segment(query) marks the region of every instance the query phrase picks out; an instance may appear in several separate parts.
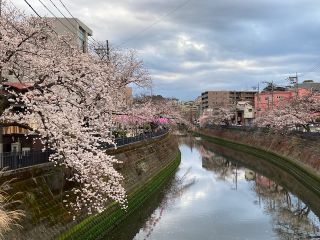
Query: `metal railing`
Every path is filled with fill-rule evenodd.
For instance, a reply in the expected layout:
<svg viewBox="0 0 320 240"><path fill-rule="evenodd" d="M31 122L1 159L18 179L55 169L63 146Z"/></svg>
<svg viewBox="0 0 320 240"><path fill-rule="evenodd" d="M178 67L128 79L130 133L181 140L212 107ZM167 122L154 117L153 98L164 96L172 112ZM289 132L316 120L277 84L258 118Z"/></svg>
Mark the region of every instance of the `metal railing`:
<svg viewBox="0 0 320 240"><path fill-rule="evenodd" d="M26 167L40 164L45 163L47 163L49 160L50 151L29 151L27 152L7 152L0 154L0 168L4 168L6 170L12 170Z"/></svg>
<svg viewBox="0 0 320 240"><path fill-rule="evenodd" d="M166 134L170 130L166 129L163 129L155 131L142 133L138 135L131 137L119 137L114 139L114 141L117 147L123 146L129 144L130 144L148 139L158 137ZM106 144L106 145L102 147L105 149L113 148L116 147L112 144Z"/></svg>
<svg viewBox="0 0 320 240"><path fill-rule="evenodd" d="M45 151L37 151L15 152L7 152L0 154L0 169L3 169L7 171L32 166L49 162L49 156L54 152L51 150L47 150ZM159 131L148 132L132 137L127 137L117 138L113 141L116 143L117 147L149 139L161 136L168 133L168 129L157 130ZM115 146L111 144L103 146L103 150L104 149L114 148Z"/></svg>

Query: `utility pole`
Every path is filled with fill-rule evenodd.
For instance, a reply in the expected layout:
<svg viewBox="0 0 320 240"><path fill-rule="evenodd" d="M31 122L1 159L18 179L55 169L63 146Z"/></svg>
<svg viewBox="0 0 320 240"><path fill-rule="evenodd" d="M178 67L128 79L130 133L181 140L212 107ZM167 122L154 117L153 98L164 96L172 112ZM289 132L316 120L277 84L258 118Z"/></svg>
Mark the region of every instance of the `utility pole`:
<svg viewBox="0 0 320 240"><path fill-rule="evenodd" d="M298 98L299 93L298 82L299 84L298 79L298 75L296 71L296 97Z"/></svg>
<svg viewBox="0 0 320 240"><path fill-rule="evenodd" d="M101 60L105 60L104 59L107 55L107 63L109 63L110 59L110 53L109 42L110 41L106 40L106 48L105 46L101 46L97 48L94 49L96 53L97 53Z"/></svg>
<svg viewBox="0 0 320 240"><path fill-rule="evenodd" d="M256 96L257 96L256 100L254 100L253 105L254 103L253 108L254 106L256 116L260 116L260 112L258 115L258 113L260 110L260 82L258 82L257 88L256 86L252 87L253 90L257 90Z"/></svg>
<svg viewBox="0 0 320 240"><path fill-rule="evenodd" d="M107 50L107 57L108 63L110 60L110 55L109 42L110 41L106 40Z"/></svg>
<svg viewBox="0 0 320 240"><path fill-rule="evenodd" d="M237 109L236 92L235 89L234 92L234 104L235 118L235 124L239 123L238 122Z"/></svg>
<svg viewBox="0 0 320 240"><path fill-rule="evenodd" d="M297 98L299 94L298 82L299 83L298 79L298 75L297 72L295 76L293 76L289 77L289 80L292 85L293 83L293 85L295 89L296 95Z"/></svg>
<svg viewBox="0 0 320 240"><path fill-rule="evenodd" d="M258 113L259 112L258 116L260 117L260 84L258 81L258 86L257 91L258 89L257 98L257 107L256 112Z"/></svg>
<svg viewBox="0 0 320 240"><path fill-rule="evenodd" d="M271 83L272 87L271 93L272 95L272 111L274 108L274 88L273 79Z"/></svg>
<svg viewBox="0 0 320 240"><path fill-rule="evenodd" d="M258 103L258 109L260 109L260 84L258 81L258 99L257 97Z"/></svg>
<svg viewBox="0 0 320 240"><path fill-rule="evenodd" d="M271 87L271 108L273 111L274 107L274 84L273 80L270 82L266 81L262 82L264 83ZM270 108L270 100L268 96L268 111Z"/></svg>

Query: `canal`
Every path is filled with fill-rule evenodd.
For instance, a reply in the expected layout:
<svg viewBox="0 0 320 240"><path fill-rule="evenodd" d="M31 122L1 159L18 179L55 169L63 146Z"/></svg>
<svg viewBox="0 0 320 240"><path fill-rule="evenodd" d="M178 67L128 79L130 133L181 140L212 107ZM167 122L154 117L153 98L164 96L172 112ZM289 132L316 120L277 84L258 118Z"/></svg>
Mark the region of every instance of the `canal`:
<svg viewBox="0 0 320 240"><path fill-rule="evenodd" d="M183 137L178 140L182 156L181 165L172 180L138 212L125 221L105 239L130 239L141 240L145 239L160 240L203 240L207 239L228 240L250 240L279 239L283 240L302 239L320 239L320 199L288 174L270 164L264 159L260 159L193 137Z"/></svg>

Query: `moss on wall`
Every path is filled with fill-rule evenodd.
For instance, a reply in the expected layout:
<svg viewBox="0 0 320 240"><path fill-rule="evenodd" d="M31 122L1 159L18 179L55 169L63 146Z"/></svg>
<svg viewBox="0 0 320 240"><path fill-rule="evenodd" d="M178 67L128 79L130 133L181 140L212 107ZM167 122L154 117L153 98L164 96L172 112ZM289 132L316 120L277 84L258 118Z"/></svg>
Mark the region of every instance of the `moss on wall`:
<svg viewBox="0 0 320 240"><path fill-rule="evenodd" d="M180 154L178 154L172 162L171 162L162 170L143 184L133 191L128 195L128 208L125 210L121 209L119 205L115 204L112 204L102 213L88 218L65 233L59 237L60 240L69 239L84 239L88 240L93 239L97 239L102 237L108 232L114 228L118 224L131 214L132 214L146 201L171 177L179 165L180 161Z"/></svg>
<svg viewBox="0 0 320 240"><path fill-rule="evenodd" d="M288 135L278 134L274 132L249 131L242 131L235 129L202 129L200 132L204 134L226 139L252 146L276 153L286 158L289 158L297 161L309 166L314 169L320 172L320 138L308 137L310 138L293 135Z"/></svg>
<svg viewBox="0 0 320 240"><path fill-rule="evenodd" d="M15 176L16 180L12 184L11 192L21 192L22 208L26 211L26 216L21 222L22 228L16 228L7 235L5 239L17 239L21 240L32 239L52 239L58 237L71 229L76 229L83 225L86 221L90 221L94 216L81 213L74 222L72 218L75 214L72 209L68 209L62 201L64 196L69 193L71 188L76 186L72 183L65 181L66 176L70 175L70 171L66 169L56 168L51 164L37 165L32 168L20 170L6 175L2 180L7 180ZM159 138L128 145L117 149L109 150L108 154L116 155L114 156L123 162L114 167L121 172L125 179L123 185L129 194L136 192L167 166L171 166L170 164L177 163L176 159L178 151L178 146L176 141L171 135L166 135ZM124 212L119 210L117 205L113 205L108 208L108 212L113 212L115 218L123 216ZM142 194L138 194L139 198L130 199L130 204L135 204L135 201L141 202L143 197ZM95 226L99 220L106 222L105 217L100 216L94 220ZM151 186L158 185L154 182ZM154 187L150 187L151 191Z"/></svg>

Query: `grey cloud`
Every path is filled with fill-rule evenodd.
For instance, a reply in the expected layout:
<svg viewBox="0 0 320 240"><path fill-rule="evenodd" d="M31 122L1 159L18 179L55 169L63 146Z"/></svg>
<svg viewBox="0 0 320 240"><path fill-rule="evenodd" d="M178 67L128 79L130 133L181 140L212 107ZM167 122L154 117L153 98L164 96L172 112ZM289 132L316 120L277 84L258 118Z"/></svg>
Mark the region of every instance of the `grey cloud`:
<svg viewBox="0 0 320 240"><path fill-rule="evenodd" d="M320 36L320 2L316 0L258 0L192 0L187 4L151 27L146 31L141 31L170 11L183 3L183 0L164 1L160 0L122 0L114 1L92 0L79 0L75 1L63 0L72 13L93 29L95 38L101 40L109 39L114 47L125 42L121 47L135 48L140 56L144 61L154 79L155 92L167 96L176 96L185 100L194 98L202 91L210 89L248 89L259 82L267 80L274 80L280 84L285 83L283 79L291 73L308 71L316 64L320 64L320 48L318 43ZM309 72L304 77L319 80L319 74L315 72ZM36 8L42 15L47 13L37 2L33 1ZM14 0L15 4L27 10L24 0ZM52 7L49 1L45 1L48 6Z"/></svg>

